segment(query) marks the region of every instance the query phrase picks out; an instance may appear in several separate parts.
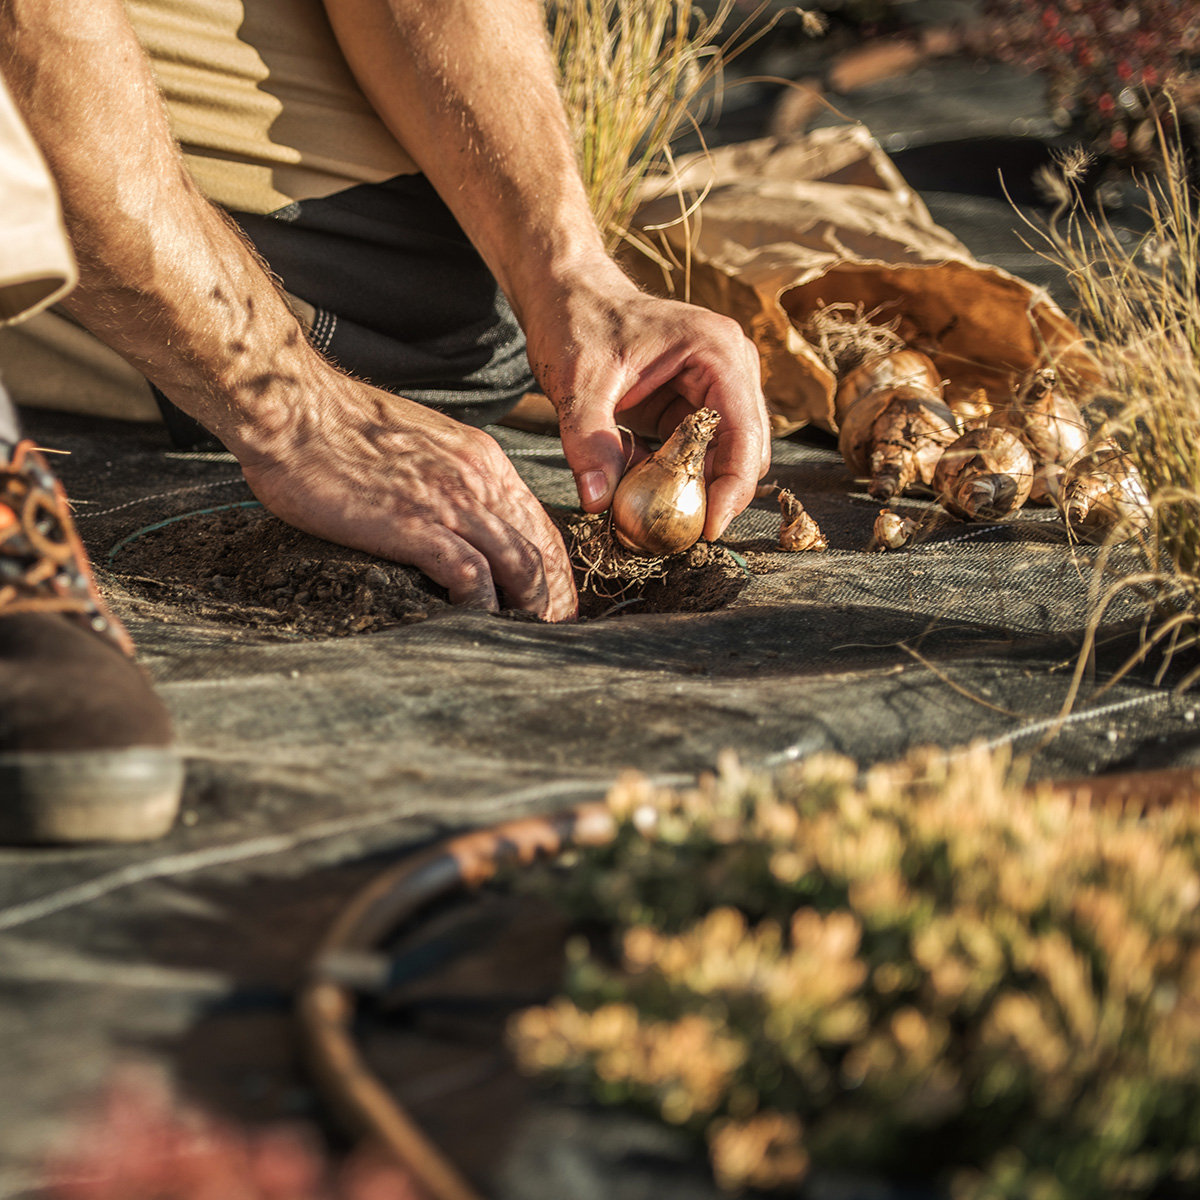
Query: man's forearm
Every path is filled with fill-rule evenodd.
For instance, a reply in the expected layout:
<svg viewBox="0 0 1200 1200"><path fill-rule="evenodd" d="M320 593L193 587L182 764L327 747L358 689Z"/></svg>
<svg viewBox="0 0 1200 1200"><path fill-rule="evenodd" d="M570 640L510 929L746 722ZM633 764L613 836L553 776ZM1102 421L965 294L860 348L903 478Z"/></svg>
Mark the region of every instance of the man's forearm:
<svg viewBox="0 0 1200 1200"><path fill-rule="evenodd" d="M64 215L80 265L80 288L67 305L77 317L190 412L225 437L234 440L250 415L260 426L269 415L268 394L277 395L316 361L295 319L241 235L195 190L171 137L165 111L146 60L118 0L6 0L0 7L0 63L26 120L45 152L62 194Z"/></svg>
<svg viewBox="0 0 1200 1200"><path fill-rule="evenodd" d="M616 276L591 215L557 88L546 36L543 6L534 0L324 0L344 53L373 106L440 192L490 266L524 324L530 320L530 307L551 300L560 281L565 289L596 271Z"/></svg>

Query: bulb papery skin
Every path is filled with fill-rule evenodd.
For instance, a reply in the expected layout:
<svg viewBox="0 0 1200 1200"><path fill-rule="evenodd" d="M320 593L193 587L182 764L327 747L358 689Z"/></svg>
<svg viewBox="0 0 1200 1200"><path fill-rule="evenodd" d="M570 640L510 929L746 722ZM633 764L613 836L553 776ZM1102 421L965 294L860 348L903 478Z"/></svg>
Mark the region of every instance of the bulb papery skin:
<svg viewBox="0 0 1200 1200"><path fill-rule="evenodd" d="M917 529L917 522L908 517L904 517L885 508L881 510L874 524L872 539L868 546L868 551L882 551L899 549L909 541Z"/></svg>
<svg viewBox="0 0 1200 1200"><path fill-rule="evenodd" d="M959 435L957 420L941 399L940 392L922 384L904 383L854 390L873 371L894 370L899 354L875 361L846 378L838 394L839 448L848 466L857 475L869 476L868 494L886 502L916 482L928 485L943 447ZM905 351L903 355L928 362L924 355Z"/></svg>
<svg viewBox="0 0 1200 1200"><path fill-rule="evenodd" d="M1000 474L989 474L967 481L962 487L957 498L957 506L973 518L998 520L1013 511L1017 494L1017 483L1011 476Z"/></svg>
<svg viewBox="0 0 1200 1200"><path fill-rule="evenodd" d="M972 392L953 401L947 400L947 405L957 418L959 426L964 432L987 425L994 409L985 388L976 388Z"/></svg>
<svg viewBox="0 0 1200 1200"><path fill-rule="evenodd" d="M1001 520L1018 510L1029 497L1034 477L1034 462L1028 449L1014 433L1007 429L977 428L965 433L945 448L934 472L933 486L944 508L954 516L963 519Z"/></svg>
<svg viewBox="0 0 1200 1200"><path fill-rule="evenodd" d="M612 528L617 541L626 548L643 555L666 556L685 551L700 538L705 524L707 501L704 474L705 453L720 418L715 411L705 408L688 415L654 455L632 468L619 483L612 504Z"/></svg>
<svg viewBox="0 0 1200 1200"><path fill-rule="evenodd" d="M1060 463L1049 463L1036 468L1030 497L1030 501L1035 504L1046 505L1058 504L1063 480L1067 469Z"/></svg>
<svg viewBox="0 0 1200 1200"><path fill-rule="evenodd" d="M790 490L785 488L780 491L781 525L778 541L779 548L787 552L820 551L828 549L828 543L816 522Z"/></svg>
<svg viewBox="0 0 1200 1200"><path fill-rule="evenodd" d="M940 397L940 377L931 359L920 351L902 349L872 358L846 375L839 384L836 403L839 420L863 398L873 392L894 390L899 387L915 387L927 389Z"/></svg>
<svg viewBox="0 0 1200 1200"><path fill-rule="evenodd" d="M1055 464L1067 464L1083 453L1089 442L1087 426L1077 404L1059 388L1057 372L1049 368L1036 371L1028 378L1010 408L993 413L989 422L996 427L1010 429L1020 437L1031 453L1035 468L1039 469ZM1034 502L1051 503L1054 495L1040 480L1033 490Z"/></svg>
<svg viewBox="0 0 1200 1200"><path fill-rule="evenodd" d="M651 458L635 466L621 481L614 497L612 508L613 532L620 544L636 553L665 557L686 550L699 539L703 531L706 513L706 495L703 477L672 469Z"/></svg>
<svg viewBox="0 0 1200 1200"><path fill-rule="evenodd" d="M1058 502L1068 526L1076 537L1095 544L1124 542L1147 530L1153 521L1154 510L1142 479L1132 462L1114 445L1102 444L1069 465L1063 479Z"/></svg>

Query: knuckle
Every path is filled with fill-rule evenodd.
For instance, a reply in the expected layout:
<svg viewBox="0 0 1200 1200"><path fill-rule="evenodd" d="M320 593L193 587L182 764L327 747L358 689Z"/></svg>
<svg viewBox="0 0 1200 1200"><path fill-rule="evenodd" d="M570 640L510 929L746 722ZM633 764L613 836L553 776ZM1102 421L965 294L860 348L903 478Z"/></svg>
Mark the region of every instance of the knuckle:
<svg viewBox="0 0 1200 1200"><path fill-rule="evenodd" d="M539 578L543 576L545 571L543 556L537 547L524 538L518 538L514 547L515 565L520 572L528 577Z"/></svg>
<svg viewBox="0 0 1200 1200"><path fill-rule="evenodd" d="M496 468L493 460L486 447L475 445L464 450L459 457L459 464L460 472L465 476L492 476Z"/></svg>
<svg viewBox="0 0 1200 1200"><path fill-rule="evenodd" d="M498 443L488 435L476 429L469 429L464 446L460 452L462 461L469 464L476 469L494 469L497 464L507 464L508 460Z"/></svg>
<svg viewBox="0 0 1200 1200"><path fill-rule="evenodd" d="M491 581L491 573L487 563L479 554L464 553L459 555L447 564L447 574L462 590L477 590L486 586Z"/></svg>
<svg viewBox="0 0 1200 1200"><path fill-rule="evenodd" d="M714 329L732 345L741 345L748 339L740 323L734 318L727 315L713 312Z"/></svg>

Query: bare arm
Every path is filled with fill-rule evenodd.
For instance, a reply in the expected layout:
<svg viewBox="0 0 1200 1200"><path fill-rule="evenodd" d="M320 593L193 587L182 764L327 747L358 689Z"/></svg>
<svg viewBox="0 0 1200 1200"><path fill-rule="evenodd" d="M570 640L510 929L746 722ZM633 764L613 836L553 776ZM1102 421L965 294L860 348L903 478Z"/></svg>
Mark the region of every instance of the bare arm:
<svg viewBox="0 0 1200 1200"><path fill-rule="evenodd" d="M734 322L695 307L647 297L638 291L608 257L591 216L557 91L546 39L542 4L533 0L324 0L344 54L373 105L449 204L497 277L525 328L533 370L559 410L565 448L586 509L605 509L625 463L615 420L644 432L668 433L690 409L707 404L723 414L713 460L707 537L718 537L728 520L745 506L769 462L769 435L756 355Z"/></svg>
<svg viewBox="0 0 1200 1200"><path fill-rule="evenodd" d="M574 614L574 591L561 539L497 446L488 436L342 375L312 350L263 268L225 217L198 194L174 145L150 70L118 0L4 0L0 5L0 66L59 183L67 225L79 257L82 283L69 304L79 319L147 375L177 404L213 430L236 454L256 495L283 518L318 535L421 567L460 602L495 608L497 583L513 604L559 620Z"/></svg>

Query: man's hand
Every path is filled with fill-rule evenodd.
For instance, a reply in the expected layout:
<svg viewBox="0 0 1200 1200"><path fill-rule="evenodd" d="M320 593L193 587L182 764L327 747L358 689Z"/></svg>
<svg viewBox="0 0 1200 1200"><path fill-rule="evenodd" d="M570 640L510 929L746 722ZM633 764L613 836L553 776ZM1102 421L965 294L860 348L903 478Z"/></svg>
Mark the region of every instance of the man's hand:
<svg viewBox="0 0 1200 1200"><path fill-rule="evenodd" d="M292 412L264 438L261 425L246 427L237 451L248 482L264 505L290 524L327 539L417 567L449 590L451 603L492 610L498 607L497 586L508 604L556 621L575 617L577 606L571 570L560 536L496 442L482 432L390 394L329 372L324 386L311 389L322 401Z"/></svg>
<svg viewBox="0 0 1200 1200"><path fill-rule="evenodd" d="M704 536L714 541L752 498L756 482L767 472L770 460L770 431L760 384L759 353L733 320L696 306L645 296L614 267L598 265L585 279L578 279L529 313L529 352L534 371L559 414L564 451L574 473L583 508L593 513L606 509L629 460L618 425L643 436L665 439L688 413L704 406L716 410L722 418L707 459L708 507Z"/></svg>

